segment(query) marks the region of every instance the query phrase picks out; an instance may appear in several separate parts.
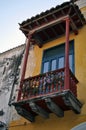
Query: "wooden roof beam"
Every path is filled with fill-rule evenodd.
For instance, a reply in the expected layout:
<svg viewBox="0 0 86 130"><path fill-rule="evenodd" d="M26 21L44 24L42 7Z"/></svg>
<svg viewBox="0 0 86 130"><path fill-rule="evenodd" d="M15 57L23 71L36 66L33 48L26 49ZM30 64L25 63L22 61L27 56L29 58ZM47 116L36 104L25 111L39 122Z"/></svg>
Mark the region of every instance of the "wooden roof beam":
<svg viewBox="0 0 86 130"><path fill-rule="evenodd" d="M70 17L70 24L76 36L78 33L78 29L72 19Z"/></svg>
<svg viewBox="0 0 86 130"><path fill-rule="evenodd" d="M63 32L65 33L65 29L60 25L62 24L59 25Z"/></svg>
<svg viewBox="0 0 86 130"><path fill-rule="evenodd" d="M53 25L57 23L59 23L66 19L68 16L69 18L69 15L65 15L67 16L64 16L55 20L52 21L43 25L29 31L30 34L32 34L32 33L41 31L43 29L49 28L48 27Z"/></svg>
<svg viewBox="0 0 86 130"><path fill-rule="evenodd" d="M48 39L50 39L50 37L46 31L45 29L43 32L44 34L47 38Z"/></svg>
<svg viewBox="0 0 86 130"><path fill-rule="evenodd" d="M48 16L56 13L60 11L62 8L57 9L59 10L54 10L53 12L49 12L49 13L42 16L34 20L34 22L38 21L39 20L44 18L44 19ZM25 25L21 25L19 26L24 27L30 24L31 24L32 21L29 22L24 24ZM63 9L67 7L68 6L64 7L63 8Z"/></svg>
<svg viewBox="0 0 86 130"><path fill-rule="evenodd" d="M41 26L40 24L40 26L35 28L31 30L26 29L22 27L20 29L23 31L25 31L29 34L33 34L31 33L42 31L40 30L45 29L49 27L49 26L53 26L53 25L61 22L67 18L68 17L69 17L71 22L71 26L75 34L78 34L78 30L71 17L68 16L70 15L67 15L60 18L56 19L53 20L53 21L46 23L45 24Z"/></svg>
<svg viewBox="0 0 86 130"><path fill-rule="evenodd" d="M28 32L29 34L33 34L32 33L41 31L43 28L47 28L51 25L53 25L62 21L68 17L70 16L68 15L62 17L52 21L44 24L44 25L41 26L40 24L40 26L35 28L36 29L29 30L22 27L20 27L20 30Z"/></svg>
<svg viewBox="0 0 86 130"><path fill-rule="evenodd" d="M76 13L81 21L82 25L85 23L86 23L86 20L84 23L80 15L75 7L75 6L76 5L72 4L74 9L76 12Z"/></svg>
<svg viewBox="0 0 86 130"><path fill-rule="evenodd" d="M52 31L57 38L57 33L55 29L53 28L51 28Z"/></svg>
<svg viewBox="0 0 86 130"><path fill-rule="evenodd" d="M22 27L20 27L20 30L27 32L29 32L29 29L26 29Z"/></svg>

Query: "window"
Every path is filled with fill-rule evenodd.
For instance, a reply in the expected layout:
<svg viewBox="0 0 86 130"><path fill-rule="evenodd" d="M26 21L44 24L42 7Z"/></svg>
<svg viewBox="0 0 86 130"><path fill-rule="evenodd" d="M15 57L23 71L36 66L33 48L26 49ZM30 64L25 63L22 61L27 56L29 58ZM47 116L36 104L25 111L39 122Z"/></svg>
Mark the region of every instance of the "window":
<svg viewBox="0 0 86 130"><path fill-rule="evenodd" d="M60 57L59 59L58 57L58 69L65 67L64 66L64 57Z"/></svg>
<svg viewBox="0 0 86 130"><path fill-rule="evenodd" d="M63 68L65 64L64 61L65 63L65 44L61 44L61 45L53 47L44 51L42 63L42 73L49 72L47 71L52 71L58 69ZM74 41L72 41L74 40L70 41L69 46L69 63L71 71L74 72Z"/></svg>
<svg viewBox="0 0 86 130"><path fill-rule="evenodd" d="M55 59L51 61L51 71L56 70L56 59Z"/></svg>
<svg viewBox="0 0 86 130"><path fill-rule="evenodd" d="M71 53L69 56L69 65L72 72L73 72L73 55Z"/></svg>
<svg viewBox="0 0 86 130"><path fill-rule="evenodd" d="M48 72L49 66L49 62L45 62L43 68L43 73L44 73Z"/></svg>

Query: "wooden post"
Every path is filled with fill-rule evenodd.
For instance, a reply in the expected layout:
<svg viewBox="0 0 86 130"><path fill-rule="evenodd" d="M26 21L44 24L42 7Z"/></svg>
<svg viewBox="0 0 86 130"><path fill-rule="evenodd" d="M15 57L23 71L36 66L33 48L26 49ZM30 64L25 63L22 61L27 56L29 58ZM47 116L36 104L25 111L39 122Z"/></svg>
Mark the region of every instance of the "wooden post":
<svg viewBox="0 0 86 130"><path fill-rule="evenodd" d="M70 17L66 18L66 38L65 51L65 86L64 84L65 88L64 87L65 90L69 89L69 24L70 22L69 18Z"/></svg>
<svg viewBox="0 0 86 130"><path fill-rule="evenodd" d="M21 97L21 94L22 82L24 80L26 69L28 57L30 45L31 40L32 36L32 34L28 35L28 40L26 44L24 56L23 60L23 64L21 70L22 68L21 72L20 85L19 90L20 88L18 95L17 101L19 101Z"/></svg>

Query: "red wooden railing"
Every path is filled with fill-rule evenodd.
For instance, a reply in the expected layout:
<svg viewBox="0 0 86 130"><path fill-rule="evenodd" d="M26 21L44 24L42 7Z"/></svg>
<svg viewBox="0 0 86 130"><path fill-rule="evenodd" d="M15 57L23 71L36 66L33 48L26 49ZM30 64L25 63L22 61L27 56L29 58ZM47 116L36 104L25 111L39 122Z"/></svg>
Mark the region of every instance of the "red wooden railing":
<svg viewBox="0 0 86 130"><path fill-rule="evenodd" d="M78 81L74 75L71 71L70 69L70 73L69 71L70 75L69 82L70 80L69 84L70 82L69 87L70 89L73 94L77 97L77 85Z"/></svg>
<svg viewBox="0 0 86 130"><path fill-rule="evenodd" d="M40 30L40 28L37 28L37 29L32 31L28 36L28 42L27 42L24 56L24 60L22 70L20 81L19 91L17 101L22 100L20 99L28 98L32 96L34 96L42 94L51 93L55 91L57 92L62 90L66 90L70 89L73 93L73 90L75 95L76 95L76 91L74 87L73 86L75 86L75 82L71 76L70 72L69 71L69 28L70 20L69 16L66 16L64 19L62 16L62 18L58 20L60 21L65 20L66 26L66 36L65 53L65 69L62 69L47 73L47 74L40 75L24 80L26 68L27 60L28 56L28 52L30 45L32 35L38 30ZM41 28L42 29L45 27L43 26ZM55 22L54 20L53 22ZM74 88L74 91L73 89Z"/></svg>
<svg viewBox="0 0 86 130"><path fill-rule="evenodd" d="M38 96L45 96L47 94L58 93L62 92L63 90L67 90L65 84L65 68L61 68L63 69L58 69L54 71L49 72L42 74L32 77L30 77L26 79L23 80L21 84L22 84L22 87L20 91L21 91L21 95L20 100L28 99L30 98L34 98ZM77 89L76 85L78 82L78 81L75 77L71 71L69 71L69 88L68 90L72 92L76 97L77 95Z"/></svg>

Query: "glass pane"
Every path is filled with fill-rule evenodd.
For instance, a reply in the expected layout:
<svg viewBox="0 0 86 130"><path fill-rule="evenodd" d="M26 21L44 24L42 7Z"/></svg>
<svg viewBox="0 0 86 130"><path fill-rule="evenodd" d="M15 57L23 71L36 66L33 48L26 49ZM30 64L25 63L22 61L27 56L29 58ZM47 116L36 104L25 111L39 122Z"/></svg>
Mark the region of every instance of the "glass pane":
<svg viewBox="0 0 86 130"><path fill-rule="evenodd" d="M45 62L44 64L43 73L44 73L48 72L49 66L49 62Z"/></svg>
<svg viewBox="0 0 86 130"><path fill-rule="evenodd" d="M56 60L54 60L56 59L52 60L51 65L51 70L56 70Z"/></svg>
<svg viewBox="0 0 86 130"><path fill-rule="evenodd" d="M60 57L58 61L58 68L63 68L64 66L64 57Z"/></svg>
<svg viewBox="0 0 86 130"><path fill-rule="evenodd" d="M73 62L73 56L71 55L69 55L69 66L71 70L72 72L73 70L73 66L72 68Z"/></svg>

